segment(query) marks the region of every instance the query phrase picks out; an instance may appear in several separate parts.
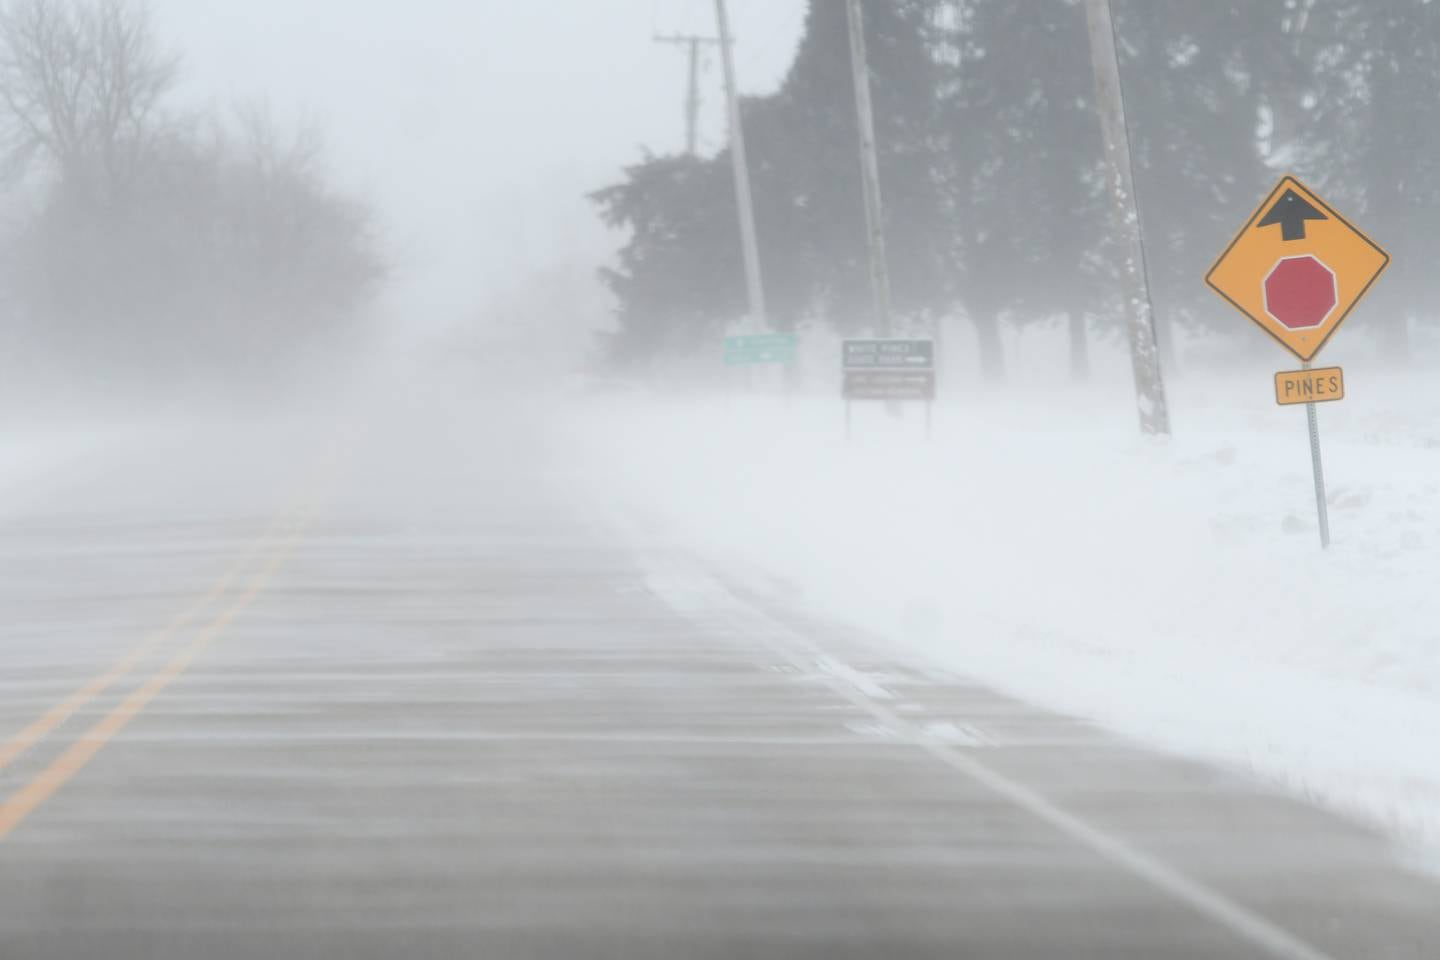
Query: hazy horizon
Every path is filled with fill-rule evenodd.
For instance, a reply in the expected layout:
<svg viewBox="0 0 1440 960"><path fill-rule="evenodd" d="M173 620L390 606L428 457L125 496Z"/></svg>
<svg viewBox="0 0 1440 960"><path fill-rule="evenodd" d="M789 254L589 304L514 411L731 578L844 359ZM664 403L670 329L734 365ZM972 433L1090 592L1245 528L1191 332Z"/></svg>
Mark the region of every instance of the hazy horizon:
<svg viewBox="0 0 1440 960"><path fill-rule="evenodd" d="M425 312L441 327L479 312L489 294L510 289L532 272L566 261L603 262L617 244L600 224L584 194L618 180L622 166L641 160L644 151L677 152L683 147L684 56L678 48L653 42L653 33L715 33L712 0L624 0L566 8L570 21L557 21L550 9L531 4L421 0L399 6L374 0L338 3L321 0L154 0L153 11L161 39L182 56L181 91L186 101L214 107L263 98L291 125L312 116L327 134L330 161L342 184L374 202L395 273L384 300L389 309ZM745 95L771 91L789 66L804 14L803 0L736 0L732 4L739 84ZM720 68L711 54L704 78L703 145L712 150L724 145Z"/></svg>

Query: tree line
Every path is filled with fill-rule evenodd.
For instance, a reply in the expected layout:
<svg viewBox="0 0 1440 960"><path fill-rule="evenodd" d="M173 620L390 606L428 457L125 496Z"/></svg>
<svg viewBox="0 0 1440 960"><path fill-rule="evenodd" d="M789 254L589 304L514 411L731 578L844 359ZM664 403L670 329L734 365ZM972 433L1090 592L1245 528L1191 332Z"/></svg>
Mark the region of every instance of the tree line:
<svg viewBox="0 0 1440 960"><path fill-rule="evenodd" d="M1440 5L1422 0L1112 0L1140 206L1162 349L1182 330L1199 336L1237 329L1234 316L1203 287L1206 269L1281 171L1294 171L1370 230L1395 256L1392 271L1353 324L1370 328L1390 356L1405 357L1414 325L1429 321L1437 277L1422 265L1440 240L1430 221L1440 212L1440 116ZM887 232L896 307L916 332L958 322L973 324L982 367L992 378L1004 375L1003 329L1037 323L1060 324L1069 331L1073 367L1083 374L1089 336L1116 328L1120 311L1115 211L1107 185L1082 0L864 0ZM783 331L817 325L851 335L869 325L865 238L844 3L812 0L794 61L776 93L743 101L772 324ZM605 340L607 358L629 369L709 350L746 309L727 151L716 156L648 155L592 196L604 221L625 234L625 244L601 276L616 300L616 327Z"/></svg>
<svg viewBox="0 0 1440 960"><path fill-rule="evenodd" d="M299 344L352 324L384 275L368 208L334 188L324 166L323 140L315 128L287 131L262 104L251 104L228 111L184 111L174 105L181 62L161 45L147 7L139 0L13 0L0 7L0 167L4 215L0 222L0 279L10 348L23 344L31 360L77 376L192 372L201 378L223 367L273 368Z"/></svg>

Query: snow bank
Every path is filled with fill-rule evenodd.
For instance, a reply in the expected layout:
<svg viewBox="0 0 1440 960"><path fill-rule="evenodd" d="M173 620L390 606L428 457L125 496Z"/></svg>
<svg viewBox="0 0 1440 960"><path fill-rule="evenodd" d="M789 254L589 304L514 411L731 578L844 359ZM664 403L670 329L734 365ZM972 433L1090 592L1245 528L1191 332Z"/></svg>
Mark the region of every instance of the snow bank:
<svg viewBox="0 0 1440 960"><path fill-rule="evenodd" d="M857 408L854 440L844 440L842 406L837 399L734 398L710 403L591 405L571 438L595 495L646 513L673 535L732 570L758 570L789 582L813 611L859 623L897 649L1153 744L1240 767L1387 828L1406 841L1440 845L1440 500L1440 404L1416 409L1422 383L1392 383L1385 394L1359 368L1350 373L1352 399L1320 408L1335 548L1320 552L1303 407L1277 408L1265 375L1172 384L1177 436L1167 442L1142 442L1124 389L963 396L937 410L934 440L926 444L918 412L896 421L875 406Z"/></svg>

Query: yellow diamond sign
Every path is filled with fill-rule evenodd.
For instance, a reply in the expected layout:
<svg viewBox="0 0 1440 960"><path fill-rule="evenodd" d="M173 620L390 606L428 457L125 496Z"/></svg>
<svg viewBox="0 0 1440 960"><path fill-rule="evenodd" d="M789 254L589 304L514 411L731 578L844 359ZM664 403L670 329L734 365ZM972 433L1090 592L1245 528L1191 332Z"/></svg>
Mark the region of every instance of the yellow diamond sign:
<svg viewBox="0 0 1440 960"><path fill-rule="evenodd" d="M1284 177L1272 191L1207 275L1207 284L1304 362L1313 359L1389 264L1389 255L1293 176Z"/></svg>

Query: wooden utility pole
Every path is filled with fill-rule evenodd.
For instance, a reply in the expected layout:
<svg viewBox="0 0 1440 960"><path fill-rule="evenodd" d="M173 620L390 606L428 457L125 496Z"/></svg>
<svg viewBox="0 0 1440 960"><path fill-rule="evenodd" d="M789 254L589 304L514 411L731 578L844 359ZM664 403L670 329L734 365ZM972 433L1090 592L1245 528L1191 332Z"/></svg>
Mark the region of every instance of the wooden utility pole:
<svg viewBox="0 0 1440 960"><path fill-rule="evenodd" d="M891 292L884 232L883 212L863 15L861 0L848 0L847 12L860 144L860 153L874 317L878 335L887 338L893 335Z"/></svg>
<svg viewBox="0 0 1440 960"><path fill-rule="evenodd" d="M751 325L759 332L769 332L769 323L767 313L745 139L734 65L733 50L726 0L715 0L719 39L730 121L730 144L749 304Z"/></svg>
<svg viewBox="0 0 1440 960"><path fill-rule="evenodd" d="M1141 430L1145 434L1168 435L1171 431L1156 332L1143 233L1133 175L1131 149L1124 106L1110 0L1085 0L1097 104L1107 160L1111 173L1112 193L1119 217L1124 251L1123 280L1129 342Z"/></svg>
<svg viewBox="0 0 1440 960"><path fill-rule="evenodd" d="M698 155L699 139L699 125L701 105L700 78L700 63L703 46L719 44L718 38L695 35L655 35L654 42L681 46L688 51L688 88L685 103L686 135L686 153L691 156Z"/></svg>

